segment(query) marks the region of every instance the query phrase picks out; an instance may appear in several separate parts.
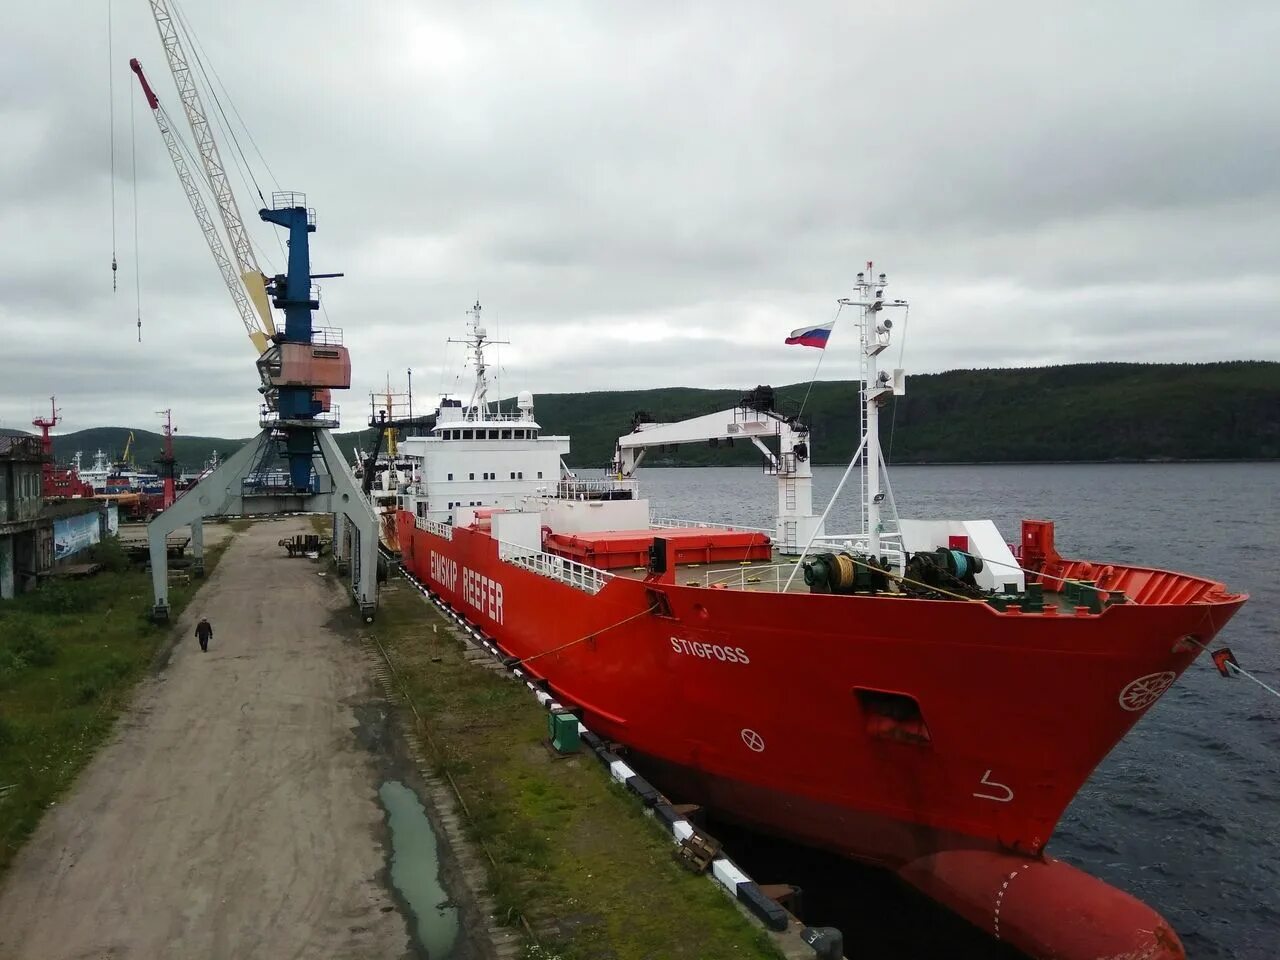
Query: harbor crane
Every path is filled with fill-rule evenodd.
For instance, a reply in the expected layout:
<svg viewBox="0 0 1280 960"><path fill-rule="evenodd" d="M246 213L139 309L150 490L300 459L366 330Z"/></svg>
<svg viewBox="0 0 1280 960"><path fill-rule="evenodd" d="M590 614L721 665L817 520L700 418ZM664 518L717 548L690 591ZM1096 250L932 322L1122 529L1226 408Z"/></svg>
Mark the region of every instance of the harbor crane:
<svg viewBox="0 0 1280 960"><path fill-rule="evenodd" d="M213 516L263 516L303 513L330 513L333 517L333 555L340 571L349 568L353 596L364 618L371 621L376 607L378 519L370 501L361 492L330 431L338 425L338 410L330 404L331 390L350 388L350 359L339 328L313 328L312 313L320 308L314 280L343 274L311 274L310 236L316 229L315 215L302 194L278 190L257 214L288 233L286 272L267 278L259 268L182 44L180 24L170 15L167 0L150 0L150 5L211 192L232 252L229 256L183 155L183 147L136 59L130 61L152 111L189 202L258 355L256 366L262 383L261 432L147 524L154 597L153 620L169 619L167 534L190 525L194 572L203 573L203 518ZM283 331L274 326L272 305L284 314ZM268 466L276 455L285 461L283 473Z"/></svg>
<svg viewBox="0 0 1280 960"><path fill-rule="evenodd" d="M191 208L248 335L260 355L266 351L270 337L274 335L275 329L265 297L265 287L260 281L260 272L246 280L244 272L238 273L229 256L187 163L167 115L150 85L138 60L134 58L128 62L140 84L147 103L151 110ZM250 290L256 292L260 287L263 291L261 305L251 302Z"/></svg>
<svg viewBox="0 0 1280 960"><path fill-rule="evenodd" d="M227 262L223 275L239 309L244 299L250 301L257 318L252 324L242 309L241 314L251 339L261 355L266 348L266 341L276 333L266 291L266 278L260 268L223 163L179 34L178 26L169 10L167 0L150 0L151 10L206 177L235 258L239 284L230 283L234 273L223 249L221 257L202 221L201 225L220 268ZM163 114L135 59L129 61L147 93L148 101L164 134ZM171 135L165 135L176 168L184 165ZM190 184L189 178L182 184L186 190Z"/></svg>

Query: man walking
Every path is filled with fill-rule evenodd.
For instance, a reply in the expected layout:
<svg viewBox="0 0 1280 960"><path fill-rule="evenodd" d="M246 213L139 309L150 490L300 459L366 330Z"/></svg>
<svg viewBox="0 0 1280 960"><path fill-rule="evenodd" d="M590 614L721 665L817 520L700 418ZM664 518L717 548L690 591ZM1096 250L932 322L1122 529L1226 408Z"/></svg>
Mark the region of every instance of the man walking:
<svg viewBox="0 0 1280 960"><path fill-rule="evenodd" d="M199 622L196 628L195 634L199 642L202 652L207 652L209 640L213 637L213 629L207 617L202 617Z"/></svg>

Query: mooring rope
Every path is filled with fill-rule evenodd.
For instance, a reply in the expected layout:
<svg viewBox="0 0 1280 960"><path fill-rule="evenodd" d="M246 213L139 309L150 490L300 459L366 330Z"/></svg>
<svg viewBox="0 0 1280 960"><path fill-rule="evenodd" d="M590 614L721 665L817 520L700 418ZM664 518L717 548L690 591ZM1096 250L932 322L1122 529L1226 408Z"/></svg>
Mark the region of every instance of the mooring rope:
<svg viewBox="0 0 1280 960"><path fill-rule="evenodd" d="M595 631L585 636L560 645L545 651L522 658L509 665L513 668L572 646L584 642L655 611L659 608L656 603L643 610L618 622Z"/></svg>
<svg viewBox="0 0 1280 960"><path fill-rule="evenodd" d="M1241 667L1232 660L1226 660L1225 663L1227 668L1252 681L1276 698L1280 700L1280 692ZM1207 646L1192 636L1187 636L1185 639L1203 651L1208 652L1212 658L1212 653Z"/></svg>

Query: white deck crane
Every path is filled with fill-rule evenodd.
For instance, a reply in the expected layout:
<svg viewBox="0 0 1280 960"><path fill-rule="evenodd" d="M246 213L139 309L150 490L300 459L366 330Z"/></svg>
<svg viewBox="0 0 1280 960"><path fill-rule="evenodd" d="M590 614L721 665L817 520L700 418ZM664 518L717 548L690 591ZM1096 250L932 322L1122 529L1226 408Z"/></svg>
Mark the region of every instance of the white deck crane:
<svg viewBox="0 0 1280 960"><path fill-rule="evenodd" d="M253 305L250 301L245 285L231 262L221 237L204 202L164 110L146 79L138 59L130 59L130 67L137 76L190 205L247 332L259 354L267 348L270 329L265 330Z"/></svg>
<svg viewBox="0 0 1280 960"><path fill-rule="evenodd" d="M178 28L168 8L167 0L150 0L150 5L166 55L203 167L236 261L240 282L260 321L251 328L246 313L240 312L259 355L266 349L268 341L276 332L265 288L265 278L259 266L218 150L180 39ZM232 284L227 281L239 309L241 300ZM170 145L170 154L176 159L178 155ZM149 94L149 102L154 100L154 94Z"/></svg>

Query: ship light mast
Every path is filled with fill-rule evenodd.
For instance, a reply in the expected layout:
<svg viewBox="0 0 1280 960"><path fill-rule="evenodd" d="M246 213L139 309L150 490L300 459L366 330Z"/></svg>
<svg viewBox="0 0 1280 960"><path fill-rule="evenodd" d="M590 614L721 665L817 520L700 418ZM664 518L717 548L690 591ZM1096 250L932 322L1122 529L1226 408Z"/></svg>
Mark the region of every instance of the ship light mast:
<svg viewBox="0 0 1280 960"><path fill-rule="evenodd" d="M890 344L893 321L883 313L888 308L905 308L909 305L903 300L885 301L884 295L887 279L885 273L873 274L873 262L867 261L865 272L858 272L855 285L857 297L839 299L840 305L858 307L860 311L860 348L862 393L861 416L861 451L862 507L861 532L867 553L878 558L887 546L900 566L902 546L896 507L888 479L879 436L879 408L891 396L905 395L905 375L901 367L890 371L880 369L878 357Z"/></svg>
<svg viewBox="0 0 1280 960"><path fill-rule="evenodd" d="M469 326L470 337L463 340L451 339L447 342L464 344L472 349L476 372L476 380L470 402L464 413L465 418L474 420L487 419L490 415L487 397L488 384L487 375L487 367L484 355L485 347L492 344L505 344L509 342L487 339L487 329L481 324L481 305L478 299L467 313L471 320Z"/></svg>
<svg viewBox="0 0 1280 960"><path fill-rule="evenodd" d="M908 309L906 300L885 301L883 292L888 283L885 273L873 274L873 263L868 260L865 271L857 273L854 297L839 299L839 305L859 308L859 347L861 371L861 431L860 444L839 482L786 583L788 589L816 541L850 541L850 537L823 534L824 525L854 467L859 465L862 489L860 532L853 539L852 548L900 569L906 563L896 507L879 440L879 408L889 397L905 395L905 375L903 369L880 370L878 357L890 345L893 322L883 311L894 308Z"/></svg>

